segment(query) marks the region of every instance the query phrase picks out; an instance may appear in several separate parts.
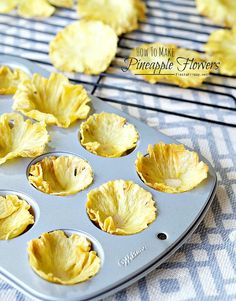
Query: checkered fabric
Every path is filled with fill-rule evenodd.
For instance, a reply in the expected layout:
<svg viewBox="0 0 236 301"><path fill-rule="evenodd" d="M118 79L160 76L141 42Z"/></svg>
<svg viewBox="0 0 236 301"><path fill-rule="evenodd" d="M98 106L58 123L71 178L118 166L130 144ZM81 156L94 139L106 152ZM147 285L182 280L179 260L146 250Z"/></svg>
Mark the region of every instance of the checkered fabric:
<svg viewBox="0 0 236 301"><path fill-rule="evenodd" d="M93 91L94 83L99 82L94 95L104 98L114 99L157 109L158 111L123 105L113 104L129 114L143 121L149 125L174 138L199 152L208 159L216 170L219 182L216 198L203 221L187 243L182 246L168 261L139 281L128 288L105 300L108 301L153 301L162 300L166 301L199 300L219 301L236 300L236 206L235 202L236 182L236 128L219 123L235 124L236 118L235 112L230 108L235 108L236 78L211 76L200 89L183 89L168 85L159 84L153 85L136 80L134 76L128 73L124 75L118 66L123 62L120 56L128 55L128 49L139 44L139 40L170 42L188 48L203 50L202 46L207 40L208 34L217 28L210 21L199 16L192 0L163 0L153 1L149 0L148 5L148 19L141 24L140 30L121 37L118 55L108 70L102 77L82 75L70 75L71 79L81 80L89 91ZM18 17L14 12L9 15L0 15L0 55L6 54L15 55L30 59L39 64L50 71L54 70L50 63L48 55L48 43L61 28L77 19L76 11L59 9L56 14L47 20L28 20ZM13 288L4 281L0 281L0 301L27 301L32 300ZM122 78L111 76L122 74ZM216 106L223 106L230 109L220 108ZM189 114L192 118L182 117ZM209 119L214 122L206 122L205 119ZM126 88L119 90L115 87ZM163 99L160 95L168 96Z"/></svg>

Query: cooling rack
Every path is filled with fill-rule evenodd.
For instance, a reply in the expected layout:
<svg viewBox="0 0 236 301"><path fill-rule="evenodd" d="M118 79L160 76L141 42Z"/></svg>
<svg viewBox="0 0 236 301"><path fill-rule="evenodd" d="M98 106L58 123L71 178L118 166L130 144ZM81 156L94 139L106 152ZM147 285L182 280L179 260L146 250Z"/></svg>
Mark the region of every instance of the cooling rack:
<svg viewBox="0 0 236 301"><path fill-rule="evenodd" d="M135 76L128 72L122 72L121 67L124 62L124 58L128 56L131 49L142 43L158 41L176 44L183 47L203 52L203 46L206 42L210 33L220 27L213 24L207 18L201 17L197 11L193 0L147 0L147 20L140 22L139 30L120 36L117 55L106 72L102 73L98 76L90 76L78 74L66 74L72 81L84 84L90 93L108 102L121 105L123 107L133 107L166 115L172 115L199 121L230 127L236 127L235 113L236 109L235 101L236 77L216 74L212 74L201 87L184 89L165 83L160 83L152 85ZM0 14L0 54L8 54L23 57L37 63L50 71L55 71L48 58L48 44L55 34L65 26L77 20L78 18L75 10L69 9L58 10L56 15L44 20L24 19L13 13L9 15Z"/></svg>

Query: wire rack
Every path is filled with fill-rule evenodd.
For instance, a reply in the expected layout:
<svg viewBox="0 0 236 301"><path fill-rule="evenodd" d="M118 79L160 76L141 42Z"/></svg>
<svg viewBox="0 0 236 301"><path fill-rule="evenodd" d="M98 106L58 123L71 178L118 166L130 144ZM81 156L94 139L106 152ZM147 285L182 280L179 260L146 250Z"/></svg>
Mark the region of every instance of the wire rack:
<svg viewBox="0 0 236 301"><path fill-rule="evenodd" d="M91 76L80 74L65 73L72 81L84 84L91 94L98 96L105 101L121 105L150 111L161 114L177 116L198 121L230 127L236 127L236 101L235 92L236 77L212 73L200 88L183 89L168 83L160 83L152 85L135 76L128 72L122 72L121 67L124 63L124 58L128 56L131 49L142 43L158 41L175 44L204 53L203 46L207 41L209 34L220 27L213 24L206 18L200 16L196 9L194 0L146 0L148 11L146 20L141 22L139 30L120 36L117 54L107 71L102 73L98 76ZM58 10L57 14L46 20L34 20L21 18L14 13L7 15L0 14L0 54L9 54L23 57L39 64L50 71L55 71L48 58L48 45L55 34L65 26L79 19L74 9Z"/></svg>

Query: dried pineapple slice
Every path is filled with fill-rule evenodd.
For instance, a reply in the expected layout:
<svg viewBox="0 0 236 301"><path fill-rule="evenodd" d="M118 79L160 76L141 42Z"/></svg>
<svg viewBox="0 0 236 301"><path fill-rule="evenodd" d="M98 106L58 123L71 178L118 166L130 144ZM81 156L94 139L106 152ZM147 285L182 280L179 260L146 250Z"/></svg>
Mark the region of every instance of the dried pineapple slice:
<svg viewBox="0 0 236 301"><path fill-rule="evenodd" d="M23 81L29 79L29 75L26 74L26 73L19 69L11 70L9 67L5 66L1 66L0 69L0 94L14 94L16 91L18 85Z"/></svg>
<svg viewBox="0 0 236 301"><path fill-rule="evenodd" d="M28 244L28 250L29 262L32 268L39 276L48 281L61 284L70 285L82 282L88 280L97 274L100 268L100 260L95 251L91 251L91 244L89 240L82 236L77 234L73 234L69 237L66 236L64 232L60 230L58 230L48 233L44 233L37 239L31 240Z"/></svg>
<svg viewBox="0 0 236 301"><path fill-rule="evenodd" d="M217 24L221 25L230 26L236 26L236 2L231 0L196 0L197 8L200 13L201 14L208 17Z"/></svg>
<svg viewBox="0 0 236 301"><path fill-rule="evenodd" d="M231 76L236 75L236 65L235 50L234 50L236 46L236 27L235 27L231 30L218 30L212 33L209 38L208 42L204 47L206 52L210 55L212 59L220 62L219 70L221 74L225 74Z"/></svg>
<svg viewBox="0 0 236 301"><path fill-rule="evenodd" d="M31 207L26 201L20 199L15 195L6 195L6 197L0 196L0 240L6 240L11 239L18 236L24 232L29 225L34 224L34 218L29 211Z"/></svg>
<svg viewBox="0 0 236 301"><path fill-rule="evenodd" d="M212 69L205 69L205 61L198 52L182 48L177 48L177 46L172 44L162 44L157 42L157 43L144 44L140 45L132 50L129 57L129 69L133 74L142 76L145 80L153 84L159 82L167 82L172 83L184 88L191 87L195 87L201 85L203 81L207 78ZM168 53L162 56L157 56L152 54L152 49L163 49ZM194 69L191 66L190 60L194 59L194 63L199 65L201 67ZM136 63L138 60L149 64L148 68L143 65L137 64ZM170 65L171 62L173 65L171 69L166 69L168 64ZM143 52L148 54L143 56L139 49L143 49ZM161 66L163 63L163 67L157 67L157 61ZM204 62L204 67L201 66Z"/></svg>
<svg viewBox="0 0 236 301"><path fill-rule="evenodd" d="M58 7L72 8L73 6L73 0L48 0L50 4L51 4Z"/></svg>
<svg viewBox="0 0 236 301"><path fill-rule="evenodd" d="M152 187L157 190L169 193L176 193L188 191L195 187L207 177L208 167L205 163L199 161L197 153L185 149L184 145L168 144L160 143L153 146L151 145L148 146L148 156L144 156L139 153L136 162L136 169L139 175L145 184Z"/></svg>
<svg viewBox="0 0 236 301"><path fill-rule="evenodd" d="M17 196L15 195L6 195L5 197L1 196L0 197L0 219L1 219L5 218L9 216L13 213L20 208L21 204L21 203Z"/></svg>
<svg viewBox="0 0 236 301"><path fill-rule="evenodd" d="M83 72L89 74L98 74L105 70L106 70L116 53L117 47L117 37L113 29L99 21L80 20L66 27L57 34L55 38L51 41L49 49L49 54L51 61L55 67L63 71L68 71Z"/></svg>
<svg viewBox="0 0 236 301"><path fill-rule="evenodd" d="M29 182L39 190L46 193L61 196L74 194L88 187L92 183L93 179L93 174L92 169L88 163L84 160L80 158L73 156L49 156L51 157L46 157L42 160L31 166L29 172Z"/></svg>
<svg viewBox="0 0 236 301"><path fill-rule="evenodd" d="M46 127L45 123L42 122L32 123L29 119L25 121L21 115L16 113L11 113L7 114L0 115L0 165L10 159L18 157L34 157L42 154L49 140L49 136Z"/></svg>
<svg viewBox="0 0 236 301"><path fill-rule="evenodd" d="M50 16L55 12L55 8L51 5L49 4L47 0L29 0L31 1L25 0L21 0L19 1L18 10L18 14L23 17L28 18L34 17L45 18Z"/></svg>
<svg viewBox="0 0 236 301"><path fill-rule="evenodd" d="M138 20L145 18L146 7L144 2L140 0L89 0L91 1L83 0L78 1L78 6L77 11L80 16L90 20L96 20L101 21L110 26L114 29L117 35L128 32L132 31L138 28Z"/></svg>
<svg viewBox="0 0 236 301"><path fill-rule="evenodd" d="M17 7L18 7L18 14L23 17L28 18L35 17L44 18L49 17L55 12L55 8L52 5L59 7L64 7L69 8L73 7L73 0L19 0L1 0L0 3L0 13L8 13L10 12Z"/></svg>
<svg viewBox="0 0 236 301"><path fill-rule="evenodd" d="M130 150L136 147L138 139L138 134L135 128L132 124L126 124L126 119L118 115L104 112L100 113L91 115L86 121L82 123L80 128L81 140L81 144L89 151L97 155L105 157L119 157L126 154Z"/></svg>
<svg viewBox="0 0 236 301"><path fill-rule="evenodd" d="M0 13L8 13L12 11L16 6L17 5L17 1L15 0L1 0L0 3Z"/></svg>
<svg viewBox="0 0 236 301"><path fill-rule="evenodd" d="M151 193L145 190L131 181L117 180L105 183L98 188L92 190L88 193L86 206L87 212L91 220L97 224L102 230L112 234L121 235L128 235L140 232L149 226L148 225L154 221L156 217L156 210Z"/></svg>
<svg viewBox="0 0 236 301"><path fill-rule="evenodd" d="M86 118L89 112L90 108L87 104L90 100L85 89L84 89L82 85L72 85L66 77L61 74L56 73L52 73L48 79L45 78L38 74L34 74L31 80L26 81L19 85L15 95L14 96L14 100L13 109L19 111L25 115L36 120L46 122L46 124L55 125L66 128L68 127L77 120Z"/></svg>

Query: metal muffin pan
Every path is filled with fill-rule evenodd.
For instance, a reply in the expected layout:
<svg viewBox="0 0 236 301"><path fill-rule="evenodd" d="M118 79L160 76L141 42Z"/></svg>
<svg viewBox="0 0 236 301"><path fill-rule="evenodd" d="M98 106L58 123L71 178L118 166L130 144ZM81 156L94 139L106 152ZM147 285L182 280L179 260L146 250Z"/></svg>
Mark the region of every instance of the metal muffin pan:
<svg viewBox="0 0 236 301"><path fill-rule="evenodd" d="M203 218L214 197L217 183L216 174L209 162L200 155L200 159L204 161L209 167L208 178L201 183L198 187L188 192L177 194L170 194L157 191L145 185L136 173L135 160L138 152L146 153L148 144L154 144L162 141L166 143L177 143L175 140L151 128L139 121L91 95L92 112L112 112L124 117L135 126L139 134L139 139L136 149L126 156L118 158L106 158L94 155L83 148L79 140L79 133L80 121L67 129L63 129L56 127L47 127L51 138L48 148L48 153L59 154L63 153L76 155L87 160L94 171L94 182L87 189L74 195L62 197L49 195L37 190L28 182L27 171L32 161L38 160L47 154L34 159L30 158L22 158L11 160L0 166L0 195L14 192L28 201L32 205L36 218L35 224L26 232L18 237L8 241L0 241L0 270L2 277L18 289L35 299L57 301L68 301L99 300L129 285L133 282L144 276L159 265L177 250L191 234ZM88 281L80 284L67 286L48 282L40 278L30 267L26 250L28 240L39 237L43 232L47 232L61 228L67 233L78 232L88 237L92 242L94 248L102 260L101 268L98 274ZM112 235L102 231L92 223L87 215L85 207L88 191L106 182L115 179L131 180L152 193L158 210L158 215L155 221L145 230L137 234L126 236L120 236ZM38 72L45 77L49 77L49 72L26 60L11 56L1 56L0 64L22 68L31 74ZM12 96L0 96L0 114L11 112Z"/></svg>

